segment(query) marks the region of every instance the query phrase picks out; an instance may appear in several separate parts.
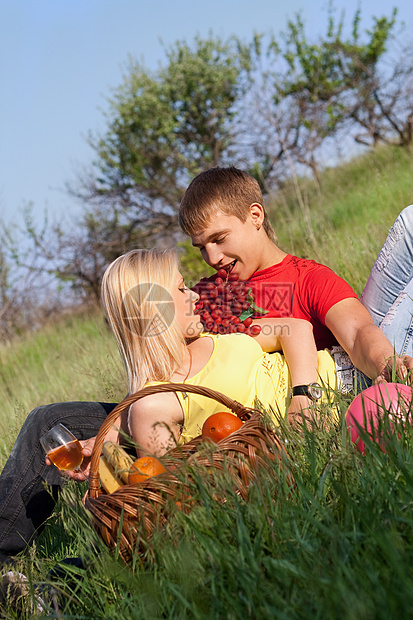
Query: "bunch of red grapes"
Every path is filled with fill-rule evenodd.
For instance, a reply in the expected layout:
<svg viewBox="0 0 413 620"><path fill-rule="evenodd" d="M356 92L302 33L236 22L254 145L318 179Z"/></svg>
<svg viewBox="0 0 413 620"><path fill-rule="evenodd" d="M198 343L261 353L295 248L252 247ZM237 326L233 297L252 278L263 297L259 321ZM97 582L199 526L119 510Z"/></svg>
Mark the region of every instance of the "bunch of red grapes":
<svg viewBox="0 0 413 620"><path fill-rule="evenodd" d="M248 293L248 287L246 283L239 280L238 275L229 273L221 268L214 280L202 283L202 287L197 287L200 298L196 305L196 309L200 314L200 318L205 330L212 333L226 334L239 332L252 336L256 336L261 332L261 327L257 325L252 325L253 321L250 315L254 313L247 299Z"/></svg>

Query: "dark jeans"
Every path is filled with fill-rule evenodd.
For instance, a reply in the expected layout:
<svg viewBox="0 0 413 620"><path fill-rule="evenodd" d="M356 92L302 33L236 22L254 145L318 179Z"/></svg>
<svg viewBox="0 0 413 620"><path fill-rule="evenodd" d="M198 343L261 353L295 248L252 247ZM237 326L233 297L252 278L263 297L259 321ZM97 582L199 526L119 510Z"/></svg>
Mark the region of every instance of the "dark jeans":
<svg viewBox="0 0 413 620"><path fill-rule="evenodd" d="M0 476L0 562L21 551L39 534L45 521L53 511L55 500L44 487L45 481L51 488L55 499L64 482L56 467L45 465L45 455L39 440L41 436L57 423L62 422L81 440L95 436L104 420L116 404L111 403L68 402L48 405L36 408L28 416L17 438L9 458Z"/></svg>

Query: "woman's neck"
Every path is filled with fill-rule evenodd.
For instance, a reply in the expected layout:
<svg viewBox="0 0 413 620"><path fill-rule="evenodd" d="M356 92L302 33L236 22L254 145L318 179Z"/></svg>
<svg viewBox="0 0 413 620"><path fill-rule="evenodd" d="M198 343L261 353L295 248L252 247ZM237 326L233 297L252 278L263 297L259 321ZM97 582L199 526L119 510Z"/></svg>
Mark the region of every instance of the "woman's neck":
<svg viewBox="0 0 413 620"><path fill-rule="evenodd" d="M182 382L187 380L201 372L213 354L214 348L214 340L209 337L197 337L190 340L189 345L184 347L183 360L181 365L173 374L171 378L172 381Z"/></svg>
<svg viewBox="0 0 413 620"><path fill-rule="evenodd" d="M174 376L178 375L179 381L185 382L189 376L191 371L192 365L192 352L188 346L184 346L183 351L182 365L174 372Z"/></svg>

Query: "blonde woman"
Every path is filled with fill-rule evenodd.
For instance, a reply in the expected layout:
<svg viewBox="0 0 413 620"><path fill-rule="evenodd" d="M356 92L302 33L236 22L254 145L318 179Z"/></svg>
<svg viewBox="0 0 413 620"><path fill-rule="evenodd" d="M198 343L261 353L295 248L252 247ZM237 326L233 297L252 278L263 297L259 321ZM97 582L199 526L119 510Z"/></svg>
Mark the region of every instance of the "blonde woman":
<svg viewBox="0 0 413 620"><path fill-rule="evenodd" d="M284 416L291 386L306 385L316 382L336 388L334 361L326 350L317 353L310 323L297 319L267 319L266 328L256 337L243 334L214 335L202 333L202 325L194 309L199 296L186 287L179 268L175 251L162 251L155 250L134 250L116 259L105 272L102 284L102 299L107 317L115 336L127 373L130 393L134 393L149 383L158 382L188 382L220 391L247 406L253 406L256 399ZM177 442L184 443L200 433L204 421L213 413L223 409L222 405L206 397L183 393L159 393L137 401L119 421L118 426L130 435L136 443L138 454L151 453L161 455ZM294 396L290 403L290 412L308 408L312 401L306 396ZM119 433L114 429L111 438L119 441Z"/></svg>
<svg viewBox="0 0 413 620"><path fill-rule="evenodd" d="M118 258L108 267L103 280L102 295L106 313L116 339L127 372L130 394L151 382L162 381L188 382L215 389L248 406L253 406L256 398L284 416L290 387L317 382L335 387L334 363L327 351L316 352L311 323L298 319L268 319L266 327L257 338L239 334L219 336L203 334L199 318L195 313L196 294L185 287L174 251L136 250ZM64 482L57 469L45 461L39 437L60 421L74 432L82 444L84 461L80 472L71 472L72 479L83 480L87 477L96 434L104 420L117 403L67 402L38 407L28 415L0 477L0 563L7 564L37 536L55 506L52 495L45 487L46 483L56 497ZM124 432L131 435L137 445L137 452L162 454L176 442L185 442L200 432L204 419L223 407L213 400L192 395L166 393L145 398L133 405L107 438L121 442ZM296 396L291 399L289 412L307 408L311 402L306 396Z"/></svg>

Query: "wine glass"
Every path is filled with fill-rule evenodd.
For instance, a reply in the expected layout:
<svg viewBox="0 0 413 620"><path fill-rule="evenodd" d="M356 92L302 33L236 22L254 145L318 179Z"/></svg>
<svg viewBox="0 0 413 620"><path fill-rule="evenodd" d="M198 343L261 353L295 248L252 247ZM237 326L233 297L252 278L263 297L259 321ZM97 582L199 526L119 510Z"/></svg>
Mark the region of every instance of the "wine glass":
<svg viewBox="0 0 413 620"><path fill-rule="evenodd" d="M83 461L82 448L78 440L64 425L59 423L51 429L44 435L40 439L41 444L51 462L57 467L62 470L75 470L79 468Z"/></svg>

